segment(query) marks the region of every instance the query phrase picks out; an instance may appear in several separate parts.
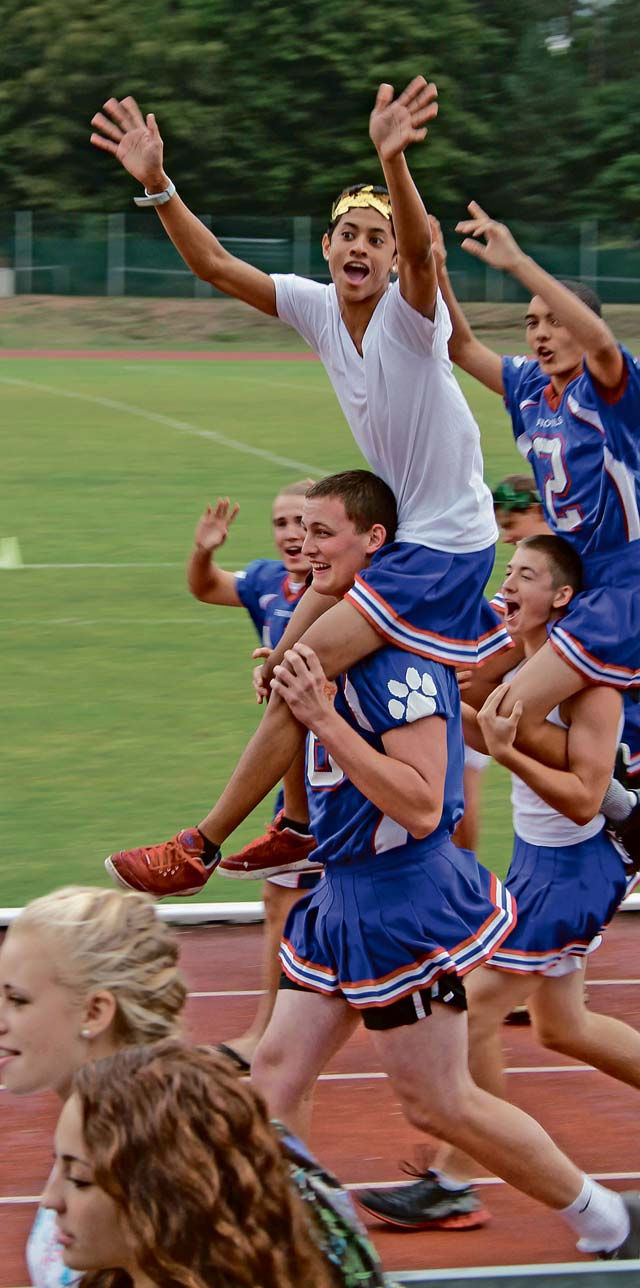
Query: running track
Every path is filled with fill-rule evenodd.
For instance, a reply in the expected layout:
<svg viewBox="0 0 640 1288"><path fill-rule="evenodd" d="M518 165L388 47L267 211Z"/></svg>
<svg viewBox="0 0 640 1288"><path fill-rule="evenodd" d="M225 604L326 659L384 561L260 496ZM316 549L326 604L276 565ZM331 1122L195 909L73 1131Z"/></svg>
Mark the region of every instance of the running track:
<svg viewBox="0 0 640 1288"><path fill-rule="evenodd" d="M596 1072L537 1048L529 1029L507 1027L504 1032L512 1098L542 1121L563 1148L585 1169L618 1189L640 1188L640 1153L637 1093ZM402 1178L399 1161L410 1158L419 1135L405 1124L388 1083L379 1070L366 1034L362 1029L330 1065L317 1091L312 1143L318 1155L350 1185L390 1183ZM489 1182L483 1192L494 1219L486 1229L461 1233L394 1233L371 1223L371 1229L388 1270L579 1261L572 1236L559 1219L501 1183ZM214 926L181 931L184 970L191 990L187 1013L188 1031L197 1040L215 1043L240 1032L251 1016L259 983L259 926ZM0 1090L2 1145L0 1156L0 1228L2 1232L1 1288L28 1283L23 1257L24 1241L51 1158L51 1136L58 1109L54 1096L42 1095L22 1100ZM590 1006L625 1019L640 1029L640 970L634 970L640 938L640 919L632 912L617 916L590 968Z"/></svg>

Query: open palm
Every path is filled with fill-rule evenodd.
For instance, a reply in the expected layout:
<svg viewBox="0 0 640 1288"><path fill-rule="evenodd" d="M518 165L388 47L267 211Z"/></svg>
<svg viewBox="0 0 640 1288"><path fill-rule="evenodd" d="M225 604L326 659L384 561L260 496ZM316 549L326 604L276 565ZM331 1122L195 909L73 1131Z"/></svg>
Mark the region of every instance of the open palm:
<svg viewBox="0 0 640 1288"><path fill-rule="evenodd" d="M382 160L388 160L404 151L410 143L421 141L427 135L426 122L431 120L437 115L437 87L420 76L415 78L397 98L393 98L393 86L386 84L380 85L373 110L370 117L369 130L371 139Z"/></svg>
<svg viewBox="0 0 640 1288"><path fill-rule="evenodd" d="M163 173L163 143L153 113L144 118L135 100L129 96L120 102L114 98L108 100L103 109L92 118L94 129L90 140L93 145L114 155L131 175L146 186L150 180L154 180Z"/></svg>

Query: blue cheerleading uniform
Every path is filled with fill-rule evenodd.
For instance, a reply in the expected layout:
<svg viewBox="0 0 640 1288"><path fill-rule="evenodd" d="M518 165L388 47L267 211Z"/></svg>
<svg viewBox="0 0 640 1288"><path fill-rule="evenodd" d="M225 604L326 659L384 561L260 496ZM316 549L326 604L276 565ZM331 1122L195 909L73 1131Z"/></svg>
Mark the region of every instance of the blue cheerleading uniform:
<svg viewBox="0 0 640 1288"><path fill-rule="evenodd" d="M640 365L623 347L624 375L616 390L603 389L585 367L558 398L536 360L519 357L503 358L503 383L516 443L535 475L547 522L553 532L567 540L581 557L584 573L584 592L575 596L567 613L551 630L550 642L557 653L589 681L624 688L640 684Z"/></svg>
<svg viewBox="0 0 640 1288"><path fill-rule="evenodd" d="M267 647L275 648L284 633L293 612L306 587L306 582L292 583L281 560L258 559L251 562L245 569L235 573L235 584L238 595L249 614L262 643Z"/></svg>
<svg viewBox="0 0 640 1288"><path fill-rule="evenodd" d="M605 818L599 813L586 826L574 823L545 802L516 775L512 775L512 800L515 837L513 853L505 884L517 901L519 921L486 965L517 973L560 975L577 968L584 956L600 946L602 933L622 900L640 878L640 874L631 874L620 850L605 831ZM556 707L546 719L566 729Z"/></svg>
<svg viewBox="0 0 640 1288"><path fill-rule="evenodd" d="M436 829L425 839L415 839L400 824L384 814L353 785L313 733L307 739L307 775L312 829L319 845L314 856L325 863L325 879L316 892L304 897L291 913L285 927L280 956L285 975L298 986L330 995L341 995L357 1009L383 1007L435 984L444 975L461 975L488 958L516 921L513 899L493 874L482 868L472 853L455 848L450 835L463 812L463 744L457 681L451 668L389 646L363 660L339 679L335 703L339 714L369 745L384 753L382 734L404 724L424 719L424 737L429 737L428 716L440 716L446 720L448 758L442 814Z"/></svg>

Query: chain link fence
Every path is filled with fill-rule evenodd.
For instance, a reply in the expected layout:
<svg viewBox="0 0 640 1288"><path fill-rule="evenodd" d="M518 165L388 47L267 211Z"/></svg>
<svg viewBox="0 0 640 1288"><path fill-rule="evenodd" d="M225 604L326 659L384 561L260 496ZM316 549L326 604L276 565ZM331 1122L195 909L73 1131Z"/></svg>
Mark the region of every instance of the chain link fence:
<svg viewBox="0 0 640 1288"><path fill-rule="evenodd" d="M55 294L69 296L117 296L207 298L217 294L208 284L198 281L184 265L153 212L132 210L125 213L98 213L0 212L0 295ZM640 242L630 242L627 231L585 220L580 225L552 224L526 229L513 227L524 248L549 271L558 277L580 279L593 287L605 303L631 304L640 302ZM321 252L322 223L303 216L277 219L246 217L216 219L202 214L203 223L212 228L228 250L267 272L295 272L322 281L328 280L328 269ZM487 268L460 250L454 230L445 228L449 270L458 296L462 301L518 302L527 296L511 277Z"/></svg>

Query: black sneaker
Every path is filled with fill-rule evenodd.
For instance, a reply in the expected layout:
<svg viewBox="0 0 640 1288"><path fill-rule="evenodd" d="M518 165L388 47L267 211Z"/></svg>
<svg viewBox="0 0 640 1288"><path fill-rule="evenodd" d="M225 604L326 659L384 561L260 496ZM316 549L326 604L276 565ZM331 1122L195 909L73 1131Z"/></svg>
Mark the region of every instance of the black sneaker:
<svg viewBox="0 0 640 1288"><path fill-rule="evenodd" d="M429 1172L416 1182L383 1189L374 1188L355 1192L354 1196L365 1211L381 1221L399 1228L410 1230L436 1229L449 1230L473 1229L485 1225L490 1219L490 1213L485 1209L471 1186L457 1191L450 1191L440 1185L434 1173Z"/></svg>
<svg viewBox="0 0 640 1288"><path fill-rule="evenodd" d="M608 1252L598 1252L597 1257L602 1260L635 1260L640 1258L640 1192L625 1192L621 1196L630 1216L630 1231L623 1243L617 1248Z"/></svg>

